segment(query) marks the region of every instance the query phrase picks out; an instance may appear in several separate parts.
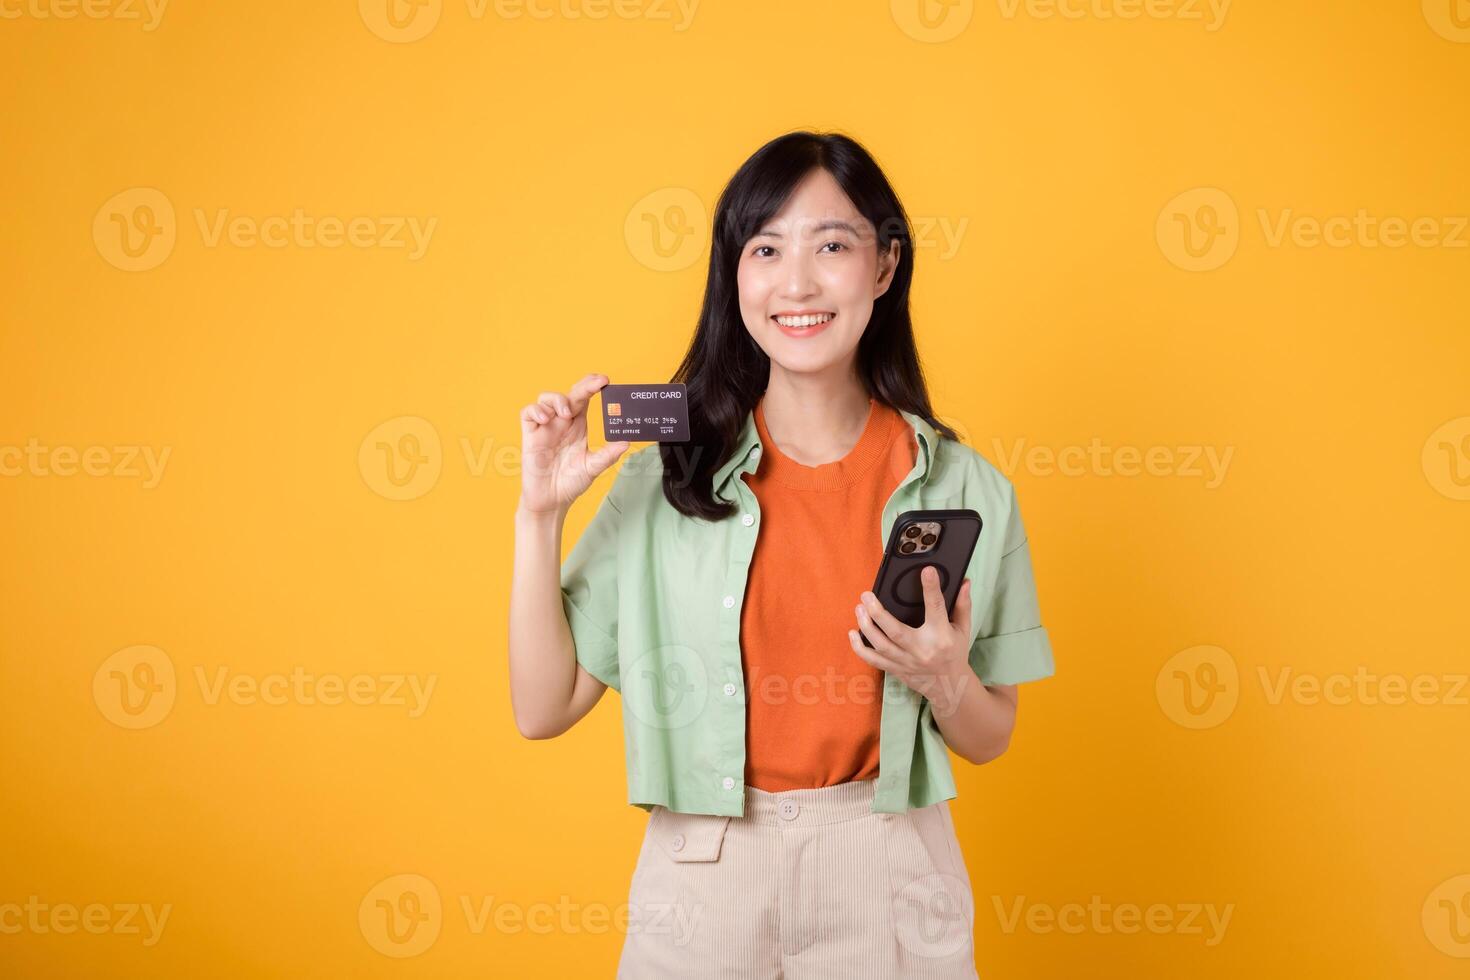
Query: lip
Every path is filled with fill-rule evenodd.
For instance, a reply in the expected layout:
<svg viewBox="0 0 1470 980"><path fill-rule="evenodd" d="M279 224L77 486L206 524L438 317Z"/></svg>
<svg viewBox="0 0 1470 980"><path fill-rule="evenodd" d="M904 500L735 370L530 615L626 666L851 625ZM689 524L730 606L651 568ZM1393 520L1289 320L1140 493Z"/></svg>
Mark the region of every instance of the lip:
<svg viewBox="0 0 1470 980"><path fill-rule="evenodd" d="M806 339L821 333L834 323L838 314L834 311L826 310L805 310L801 311L782 311L771 316L771 320L784 335L797 339ZM787 327L776 319L777 316L793 316L814 315L828 313L832 315L830 319L823 323L812 327L802 328Z"/></svg>

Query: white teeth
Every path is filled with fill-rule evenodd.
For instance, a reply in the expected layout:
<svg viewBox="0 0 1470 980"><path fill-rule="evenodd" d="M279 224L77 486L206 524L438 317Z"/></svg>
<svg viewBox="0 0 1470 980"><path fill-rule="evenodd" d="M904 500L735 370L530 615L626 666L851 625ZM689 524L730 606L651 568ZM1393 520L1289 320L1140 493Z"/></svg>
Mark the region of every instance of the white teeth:
<svg viewBox="0 0 1470 980"><path fill-rule="evenodd" d="M781 325L792 327L805 327L812 326L827 322L835 317L835 314L825 313L816 315L796 316L777 316L776 318Z"/></svg>

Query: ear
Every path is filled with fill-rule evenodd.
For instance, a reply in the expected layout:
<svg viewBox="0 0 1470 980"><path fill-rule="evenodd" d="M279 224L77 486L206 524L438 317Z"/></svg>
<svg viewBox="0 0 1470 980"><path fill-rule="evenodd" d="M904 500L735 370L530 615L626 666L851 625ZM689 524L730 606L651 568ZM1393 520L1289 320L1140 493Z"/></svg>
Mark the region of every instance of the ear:
<svg viewBox="0 0 1470 980"><path fill-rule="evenodd" d="M881 297L890 286L898 264L901 251L901 243L898 238L890 240L888 249L878 254L878 277L875 286L874 300Z"/></svg>

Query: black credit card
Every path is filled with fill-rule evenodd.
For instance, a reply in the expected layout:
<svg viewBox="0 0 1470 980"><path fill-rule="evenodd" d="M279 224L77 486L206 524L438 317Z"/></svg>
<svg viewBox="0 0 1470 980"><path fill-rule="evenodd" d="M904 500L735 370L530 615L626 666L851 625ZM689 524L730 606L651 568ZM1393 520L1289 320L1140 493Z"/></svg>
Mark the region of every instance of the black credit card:
<svg viewBox="0 0 1470 980"><path fill-rule="evenodd" d="M628 441L685 442L689 440L689 409L685 384L609 384L601 388L605 440L609 442Z"/></svg>

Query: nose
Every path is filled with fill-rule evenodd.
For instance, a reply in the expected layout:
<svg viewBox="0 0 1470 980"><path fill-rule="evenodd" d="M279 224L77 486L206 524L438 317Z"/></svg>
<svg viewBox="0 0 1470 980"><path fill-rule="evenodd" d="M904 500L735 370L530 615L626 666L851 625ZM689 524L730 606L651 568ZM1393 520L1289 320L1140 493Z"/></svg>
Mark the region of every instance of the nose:
<svg viewBox="0 0 1470 980"><path fill-rule="evenodd" d="M812 257L800 249L794 249L784 258L784 277L783 289L786 297L790 299L800 299L812 295L816 290L812 266Z"/></svg>

